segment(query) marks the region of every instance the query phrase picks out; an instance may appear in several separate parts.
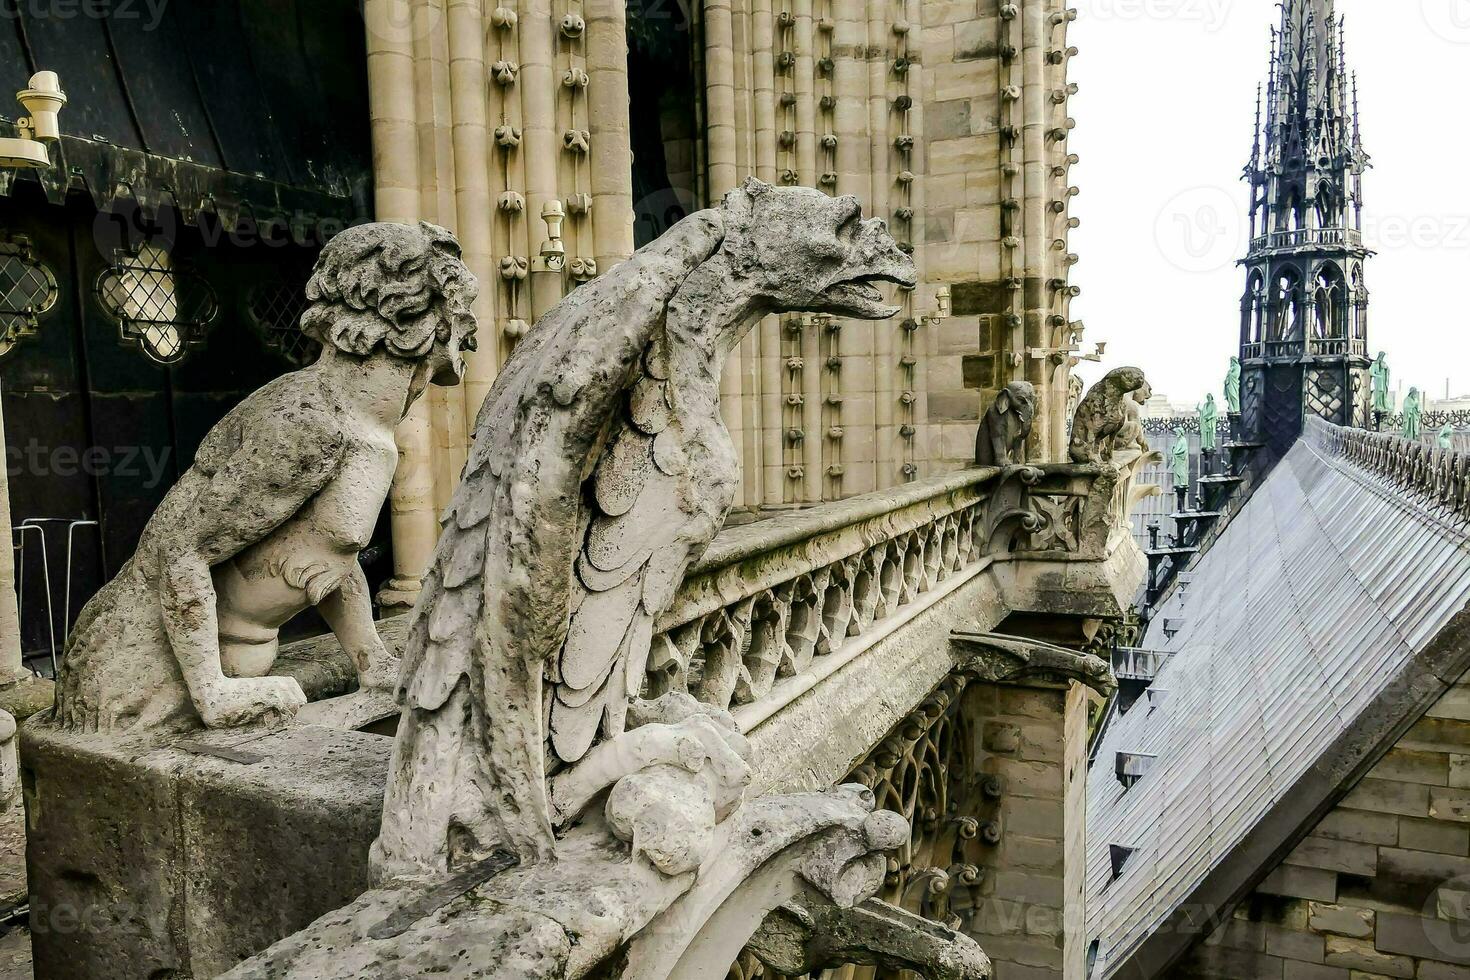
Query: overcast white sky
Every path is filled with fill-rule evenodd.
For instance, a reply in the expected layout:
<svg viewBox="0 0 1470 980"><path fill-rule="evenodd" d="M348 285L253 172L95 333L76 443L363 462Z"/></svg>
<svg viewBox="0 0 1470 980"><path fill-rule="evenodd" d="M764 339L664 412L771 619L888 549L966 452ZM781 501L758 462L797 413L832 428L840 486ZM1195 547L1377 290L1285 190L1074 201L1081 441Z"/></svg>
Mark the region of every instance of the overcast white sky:
<svg viewBox="0 0 1470 980"><path fill-rule="evenodd" d="M1130 363L1144 368L1156 391L1179 403L1195 403L1209 390L1219 394L1228 359L1238 347L1239 301L1245 282L1235 263L1247 246L1246 185L1239 179L1251 146L1256 84L1266 76L1270 27L1280 18L1275 0L1072 0L1080 15L1069 37L1080 49L1071 76L1080 86L1071 114L1079 121L1071 145L1082 158L1072 181L1082 189L1073 211L1083 222L1071 239L1082 260L1072 278L1084 290L1073 310L1087 325L1086 341L1108 341L1104 365L1083 364L1082 374L1089 384L1105 370ZM1470 392L1470 132L1463 115L1464 95L1470 88L1470 0L1336 0L1338 13L1346 16L1349 68L1358 72L1365 146L1375 165L1365 178L1365 233L1379 254L1369 263L1370 348L1387 351L1395 382L1418 386L1436 398Z"/></svg>

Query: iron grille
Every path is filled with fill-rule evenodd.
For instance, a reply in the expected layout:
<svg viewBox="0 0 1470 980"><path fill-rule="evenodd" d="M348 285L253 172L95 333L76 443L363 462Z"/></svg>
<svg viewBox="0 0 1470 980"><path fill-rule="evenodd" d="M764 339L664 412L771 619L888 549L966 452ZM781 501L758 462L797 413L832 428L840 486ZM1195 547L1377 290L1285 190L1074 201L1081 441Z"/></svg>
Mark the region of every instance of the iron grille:
<svg viewBox="0 0 1470 980"><path fill-rule="evenodd" d="M301 330L300 319L308 304L305 293L305 281L292 281L282 273L275 278L257 283L250 290L246 303L246 313L267 346L280 354L297 368L303 367L315 360L320 351L320 344Z"/></svg>
<svg viewBox="0 0 1470 980"><path fill-rule="evenodd" d="M23 236L0 236L0 357L7 353L22 339L36 335L39 317L53 309L59 295L57 282L52 272L36 258L30 239Z"/></svg>
<svg viewBox="0 0 1470 980"><path fill-rule="evenodd" d="M96 291L101 305L118 322L122 342L137 344L146 356L162 365L180 362L189 349L203 344L204 328L215 318L218 308L214 291L204 279L189 269L175 266L168 252L160 246L144 245L135 252L119 250L114 255L114 263L99 276Z"/></svg>

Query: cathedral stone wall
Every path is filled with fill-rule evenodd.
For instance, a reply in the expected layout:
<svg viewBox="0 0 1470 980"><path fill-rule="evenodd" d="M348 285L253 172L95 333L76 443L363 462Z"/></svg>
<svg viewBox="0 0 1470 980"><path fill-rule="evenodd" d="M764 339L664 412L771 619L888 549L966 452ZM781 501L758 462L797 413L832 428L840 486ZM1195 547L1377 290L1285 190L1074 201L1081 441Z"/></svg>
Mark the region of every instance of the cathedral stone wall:
<svg viewBox="0 0 1470 980"><path fill-rule="evenodd" d="M1040 685L980 684L968 692L967 706L980 729L975 763L982 774L998 776L1000 797L986 812L1000 838L995 845L984 849L980 865L984 873L975 892L969 930L994 962L996 980L1082 980L1084 945L1080 928L1085 860L1085 801L1088 692L1080 685Z"/></svg>
<svg viewBox="0 0 1470 980"><path fill-rule="evenodd" d="M1191 952L1169 975L1176 980L1213 977L1228 980L1371 980L1384 977L1418 980L1470 980L1470 675L1463 676L1394 746L1311 831L1236 910L1232 918Z"/></svg>
<svg viewBox="0 0 1470 980"><path fill-rule="evenodd" d="M689 8L693 90L665 83L658 101L666 173L681 206L708 206L747 177L858 197L917 258L922 284L895 297L901 314L880 324L795 314L770 318L753 328L726 364L722 412L743 460L737 507L752 511L808 505L902 484L970 463L978 420L997 388L1024 377L1041 395L1029 457L1056 461L1063 453L1070 356L1081 330L1070 318L1070 208L1069 29L1073 16L1061 0L706 0ZM377 217L389 221L431 220L458 233L467 263L484 284L477 306L482 336L463 388L433 390L399 430L401 463L392 499L395 576L383 599L389 607L411 604L437 535L436 519L458 477L479 403L514 344L560 298L631 253L634 239L629 57L622 4L559 0L369 0L367 13Z"/></svg>

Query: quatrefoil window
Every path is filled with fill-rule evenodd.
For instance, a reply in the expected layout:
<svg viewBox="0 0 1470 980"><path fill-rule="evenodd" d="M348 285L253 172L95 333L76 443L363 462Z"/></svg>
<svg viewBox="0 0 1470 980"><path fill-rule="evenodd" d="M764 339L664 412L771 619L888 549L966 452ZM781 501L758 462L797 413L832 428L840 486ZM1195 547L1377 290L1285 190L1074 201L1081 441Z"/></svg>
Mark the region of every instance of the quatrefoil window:
<svg viewBox="0 0 1470 980"><path fill-rule="evenodd" d="M314 362L320 351L320 344L301 330L300 319L307 306L304 281L295 283L283 275L257 284L250 290L246 303L246 314L259 332L267 346L279 353L298 369Z"/></svg>
<svg viewBox="0 0 1470 980"><path fill-rule="evenodd" d="M114 264L102 273L96 286L100 303L118 323L122 341L137 344L147 357L162 365L180 362L189 350L202 344L204 329L216 316L217 304L214 292L202 278L185 268L176 268L171 255L162 245L145 244L135 252L120 250L115 255Z"/></svg>
<svg viewBox="0 0 1470 980"><path fill-rule="evenodd" d="M59 295L58 285L54 275L35 255L29 239L22 236L0 237L0 356L4 355L21 340L36 334L40 318L54 307Z"/></svg>

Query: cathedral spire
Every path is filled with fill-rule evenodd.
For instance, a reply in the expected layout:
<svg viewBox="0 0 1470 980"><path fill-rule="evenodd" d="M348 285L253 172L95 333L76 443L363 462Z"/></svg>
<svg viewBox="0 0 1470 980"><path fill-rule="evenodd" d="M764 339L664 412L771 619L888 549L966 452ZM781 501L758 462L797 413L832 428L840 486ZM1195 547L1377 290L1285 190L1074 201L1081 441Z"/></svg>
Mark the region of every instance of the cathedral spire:
<svg viewBox="0 0 1470 980"><path fill-rule="evenodd" d="M1342 424L1366 424L1363 374L1367 369L1367 324L1366 251L1361 240L1362 175L1369 161L1361 146L1356 80L1349 70L1343 21L1336 15L1333 0L1282 0L1278 24L1272 29L1269 71L1264 87L1258 87L1257 124L1245 178L1251 186L1251 243L1244 261L1248 281L1242 303L1241 360L1248 394L1242 407L1246 431L1283 453L1300 431L1304 412Z"/></svg>

